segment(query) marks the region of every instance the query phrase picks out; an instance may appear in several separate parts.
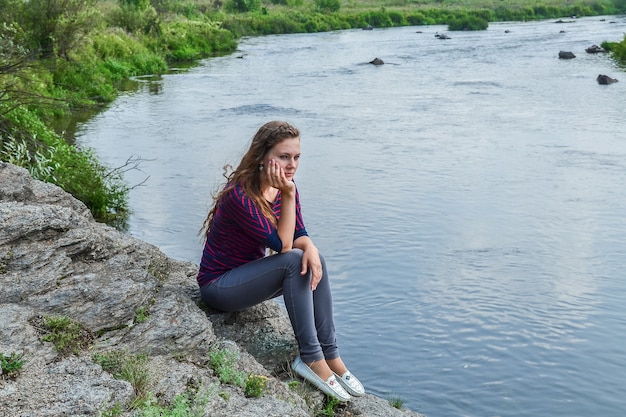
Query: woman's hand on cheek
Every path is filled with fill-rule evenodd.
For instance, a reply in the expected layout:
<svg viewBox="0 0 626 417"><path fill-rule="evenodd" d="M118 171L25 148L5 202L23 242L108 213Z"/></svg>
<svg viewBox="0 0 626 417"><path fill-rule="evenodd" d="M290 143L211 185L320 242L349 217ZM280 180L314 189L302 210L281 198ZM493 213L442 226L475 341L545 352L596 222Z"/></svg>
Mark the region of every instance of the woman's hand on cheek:
<svg viewBox="0 0 626 417"><path fill-rule="evenodd" d="M284 171L280 166L275 160L271 159L268 164L267 177L269 184L273 187L278 189L282 192L289 192L295 190L295 183L292 181L286 178Z"/></svg>

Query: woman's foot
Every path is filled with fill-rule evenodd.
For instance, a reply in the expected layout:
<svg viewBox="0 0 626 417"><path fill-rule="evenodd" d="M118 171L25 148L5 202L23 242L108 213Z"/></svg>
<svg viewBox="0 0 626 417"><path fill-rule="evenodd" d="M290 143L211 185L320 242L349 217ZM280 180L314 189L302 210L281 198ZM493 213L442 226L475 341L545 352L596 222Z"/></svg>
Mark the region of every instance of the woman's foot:
<svg viewBox="0 0 626 417"><path fill-rule="evenodd" d="M365 392L364 388L360 381L353 375L349 371L341 359L340 357L335 359L327 360L326 362L335 375L337 379L342 386L350 395L355 396L363 396Z"/></svg>
<svg viewBox="0 0 626 417"><path fill-rule="evenodd" d="M300 376L315 386L323 392L343 402L348 401L352 398L344 388L334 373L330 369L324 360L313 362L310 366L303 362L298 356L292 365L292 369ZM317 372L313 369L317 369Z"/></svg>
<svg viewBox="0 0 626 417"><path fill-rule="evenodd" d="M334 371L329 366L325 360L320 360L310 363L306 363L307 366L321 378L325 381L331 376L333 375Z"/></svg>
<svg viewBox="0 0 626 417"><path fill-rule="evenodd" d="M346 371L343 375L335 375L335 376L340 385L352 396L357 397L363 396L365 394L365 390L363 386L359 380L355 376L350 373L350 371Z"/></svg>
<svg viewBox="0 0 626 417"><path fill-rule="evenodd" d="M347 368L340 357L337 358L328 360L325 361L329 369L333 372L338 375L342 375L349 370Z"/></svg>

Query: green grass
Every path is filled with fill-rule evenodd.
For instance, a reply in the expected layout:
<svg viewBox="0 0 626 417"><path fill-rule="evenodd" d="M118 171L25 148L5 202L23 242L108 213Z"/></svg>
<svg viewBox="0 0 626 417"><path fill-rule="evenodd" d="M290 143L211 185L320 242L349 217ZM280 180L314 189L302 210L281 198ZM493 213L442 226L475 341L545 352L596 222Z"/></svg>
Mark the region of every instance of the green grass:
<svg viewBox="0 0 626 417"><path fill-rule="evenodd" d="M624 35L624 39L620 42L603 42L601 45L603 48L611 52L612 55L618 62L622 67L622 68L626 70L626 35Z"/></svg>
<svg viewBox="0 0 626 417"><path fill-rule="evenodd" d="M2 379L12 379L18 376L22 369L25 362L23 358L23 354L13 353L6 355L0 352L0 362L2 373Z"/></svg>
<svg viewBox="0 0 626 417"><path fill-rule="evenodd" d="M221 21L224 29L228 29L238 37L289 33L318 32L366 27L381 28L415 25L432 25L439 24L448 25L449 30L485 30L489 22L502 21L522 21L575 16L594 16L602 14L617 14L626 9L626 4L619 5L617 0L613 2L553 1L530 4L520 1L495 2L479 0L471 3L455 1L423 1L417 2L384 0L380 2L348 2L342 5L339 11L331 13L319 11L311 1L305 2L295 7L283 5L264 5L260 11L252 11L237 14L220 12L213 12L209 18Z"/></svg>
<svg viewBox="0 0 626 417"><path fill-rule="evenodd" d="M205 416L204 410L209 398L212 394L212 390L202 395L177 394L170 405L162 405L151 395L143 406L137 410L136 416L143 417L201 417Z"/></svg>
<svg viewBox="0 0 626 417"><path fill-rule="evenodd" d="M210 360L209 364L214 371L221 383L233 385L241 387L245 387L247 377L246 373L237 369L237 362L239 358L238 354L236 352L226 349L212 349L209 353Z"/></svg>
<svg viewBox="0 0 626 417"><path fill-rule="evenodd" d="M40 340L53 343L56 349L61 355L66 356L73 354L77 355L90 346L93 339L93 335L79 323L66 316L49 316L43 318L40 329L44 333Z"/></svg>
<svg viewBox="0 0 626 417"><path fill-rule="evenodd" d="M220 349L216 348L212 348L209 353L209 365L213 370L221 383L237 386L243 388L245 397L253 398L260 397L264 392L267 386L268 379L265 375L249 374L238 369L237 364L239 357L237 352L224 348Z"/></svg>
<svg viewBox="0 0 626 417"><path fill-rule="evenodd" d="M14 257L14 253L10 251L0 257L0 274L4 274L7 272L9 265L13 259Z"/></svg>
<svg viewBox="0 0 626 417"><path fill-rule="evenodd" d="M318 417L334 417L341 403L338 399L330 396L326 396L325 402L322 408L316 411L315 416Z"/></svg>
<svg viewBox="0 0 626 417"><path fill-rule="evenodd" d="M139 307L135 312L135 317L134 322L137 323L142 323L148 320L148 319L150 315L147 307Z"/></svg>
<svg viewBox="0 0 626 417"><path fill-rule="evenodd" d="M396 8L399 9L418 8L425 9L429 8L470 10L475 9L517 8L526 7L529 5L542 5L548 7L555 7L559 8L566 7L577 4L588 5L592 5L599 2L591 0L574 1L570 0L546 0L531 2L524 0L421 0L417 1L403 0L347 0L342 6L342 10L359 9L374 9L382 7L392 9Z"/></svg>
<svg viewBox="0 0 626 417"><path fill-rule="evenodd" d="M392 396L388 398L388 403L393 407L397 409L401 410L403 409L405 404L406 404L406 400L405 400L398 396Z"/></svg>
<svg viewBox="0 0 626 417"><path fill-rule="evenodd" d="M125 408L119 403L117 403L105 409L105 410L100 413L100 417L118 417L122 416L125 410Z"/></svg>
<svg viewBox="0 0 626 417"><path fill-rule="evenodd" d="M148 389L150 382L150 378L147 365L147 355L143 354L133 354L122 351L109 351L111 352L97 353L92 356L92 359L103 368L103 370L113 375L114 378L128 381L133 387L137 404L147 400L148 396Z"/></svg>
<svg viewBox="0 0 626 417"><path fill-rule="evenodd" d="M117 417L129 410L133 410L133 416L150 417L203 417L204 409L210 398L216 391L214 385L204 389L189 386L187 392L176 395L170 404L161 404L149 390L151 380L148 368L148 356L144 354L134 354L124 351L95 352L92 356L93 361L101 366L103 370L113 375L114 378L127 381L133 386L135 397L133 401L127 405L116 404L108 408L100 414L104 417Z"/></svg>

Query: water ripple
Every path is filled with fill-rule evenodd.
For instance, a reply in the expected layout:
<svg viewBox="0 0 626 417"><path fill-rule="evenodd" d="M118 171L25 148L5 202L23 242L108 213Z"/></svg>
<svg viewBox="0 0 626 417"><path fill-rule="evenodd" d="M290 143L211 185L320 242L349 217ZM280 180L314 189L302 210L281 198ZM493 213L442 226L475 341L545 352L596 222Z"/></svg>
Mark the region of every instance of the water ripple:
<svg viewBox="0 0 626 417"><path fill-rule="evenodd" d="M623 39L626 17L617 16L613 25L596 18L575 19L563 34L553 21L492 23L487 31L456 33L445 43L432 36L446 27L403 28L251 38L241 41L242 60L233 55L209 60L188 72L140 82L136 93L128 93L81 129L77 142L96 148L102 159L117 167L133 153L155 160L143 168L150 181L131 192L131 233L160 247L171 256L198 262L202 246L196 236L225 163L236 163L256 128L269 118L287 118L302 131L302 157L297 179L307 228L327 262L334 291L335 313L342 355L370 392L385 397L396 394L407 400L407 406L431 417L621 416L626 405L622 392L626 382L626 330L624 266L626 262L626 193L626 126L623 122L625 83L599 87L595 81L598 72L613 74L616 70L609 57L586 56L583 49L591 43ZM556 56L559 50L574 50L578 59L565 62ZM376 56L394 65L373 66L366 63Z"/></svg>

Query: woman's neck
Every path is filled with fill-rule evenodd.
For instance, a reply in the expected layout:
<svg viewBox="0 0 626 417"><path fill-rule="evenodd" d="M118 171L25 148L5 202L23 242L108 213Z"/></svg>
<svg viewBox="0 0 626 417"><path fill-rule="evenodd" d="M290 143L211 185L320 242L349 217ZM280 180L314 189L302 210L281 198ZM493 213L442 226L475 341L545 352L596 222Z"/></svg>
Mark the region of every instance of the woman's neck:
<svg viewBox="0 0 626 417"><path fill-rule="evenodd" d="M277 197L278 193L279 190L273 187L269 186L267 187L262 189L262 193L264 197L268 202L273 203L275 202Z"/></svg>

